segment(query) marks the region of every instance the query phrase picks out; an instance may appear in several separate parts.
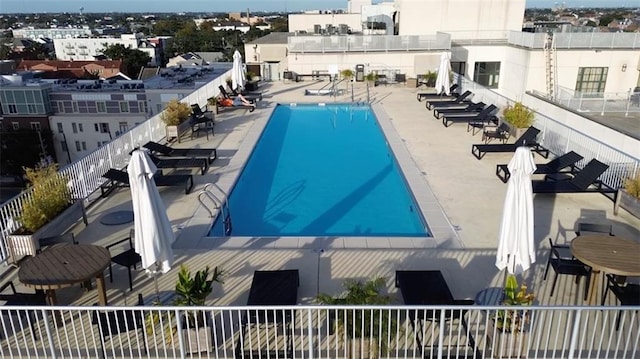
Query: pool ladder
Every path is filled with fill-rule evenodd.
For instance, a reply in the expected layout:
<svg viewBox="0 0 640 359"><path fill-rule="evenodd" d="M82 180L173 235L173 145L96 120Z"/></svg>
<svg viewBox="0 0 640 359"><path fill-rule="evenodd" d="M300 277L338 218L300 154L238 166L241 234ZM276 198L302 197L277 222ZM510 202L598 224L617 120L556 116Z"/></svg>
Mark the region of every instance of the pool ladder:
<svg viewBox="0 0 640 359"><path fill-rule="evenodd" d="M231 235L232 229L232 223L231 216L227 200L228 196L219 186L214 183L207 183L203 188L198 195L198 199L200 203L209 213L210 217L214 217L214 210L219 210L223 220L224 235L227 236ZM222 194L222 199L213 193L211 189L215 189Z"/></svg>

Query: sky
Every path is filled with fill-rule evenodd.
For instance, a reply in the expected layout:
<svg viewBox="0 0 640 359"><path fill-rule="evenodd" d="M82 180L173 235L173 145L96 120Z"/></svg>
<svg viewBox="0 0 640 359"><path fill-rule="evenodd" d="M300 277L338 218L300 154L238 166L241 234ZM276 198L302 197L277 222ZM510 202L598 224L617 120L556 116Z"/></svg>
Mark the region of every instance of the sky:
<svg viewBox="0 0 640 359"><path fill-rule="evenodd" d="M346 9L347 0L179 0L44 0L0 0L0 13L69 12L78 12L82 6L85 13L96 12L144 12L148 13L163 12L215 12L244 11L248 8L255 11L296 11L308 9ZM640 7L640 0L564 0L567 7ZM552 7L558 2L553 0L527 0L527 7Z"/></svg>

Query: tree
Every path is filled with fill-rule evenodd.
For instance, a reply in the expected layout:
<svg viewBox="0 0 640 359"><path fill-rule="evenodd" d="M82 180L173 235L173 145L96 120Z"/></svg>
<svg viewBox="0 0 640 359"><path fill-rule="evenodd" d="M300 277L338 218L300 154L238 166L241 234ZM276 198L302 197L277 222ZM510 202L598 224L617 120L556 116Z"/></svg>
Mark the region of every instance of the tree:
<svg viewBox="0 0 640 359"><path fill-rule="evenodd" d="M274 19L271 23L273 33L274 32L288 32L288 21L287 17L281 17Z"/></svg>
<svg viewBox="0 0 640 359"><path fill-rule="evenodd" d="M2 152L2 156L0 156L0 165L3 174L8 174L21 175L23 171L22 167L35 167L41 160L45 156L51 156L55 159L55 152L53 148L52 132L46 128L39 132L31 129L20 129L9 131L0 130L0 148ZM44 149L45 153L41 153Z"/></svg>
<svg viewBox="0 0 640 359"><path fill-rule="evenodd" d="M105 43L105 48L100 51L111 60L122 60L125 68L125 74L132 78L136 78L139 72L142 67L147 65L151 59L145 52L135 49L128 48L121 44L107 45Z"/></svg>

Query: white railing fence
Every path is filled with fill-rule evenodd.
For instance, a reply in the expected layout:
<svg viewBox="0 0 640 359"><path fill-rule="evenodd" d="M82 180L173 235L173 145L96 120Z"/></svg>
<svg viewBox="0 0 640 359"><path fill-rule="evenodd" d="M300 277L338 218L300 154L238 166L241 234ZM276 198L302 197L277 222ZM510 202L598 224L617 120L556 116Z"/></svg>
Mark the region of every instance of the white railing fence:
<svg viewBox="0 0 640 359"><path fill-rule="evenodd" d="M553 33L556 49L613 48L635 49L640 48L640 33L630 33L582 32L561 32ZM515 31L510 31L507 35L509 44L531 48L537 48L542 49L544 45L544 40L547 33L535 33Z"/></svg>
<svg viewBox="0 0 640 359"><path fill-rule="evenodd" d="M410 35L404 36L382 35L365 35L317 36L292 36L288 38L288 51L291 53L314 53L343 52L406 51L429 50L449 50L451 47L451 36L446 33L437 32L436 35Z"/></svg>
<svg viewBox="0 0 640 359"><path fill-rule="evenodd" d="M72 197L76 200L87 200L106 180L101 176L111 168L116 168L120 169L126 166L129 160L129 152L135 147L141 146L150 141L159 141L165 137L165 126L159 113L114 139L110 142L77 161L70 164L61 169L60 173L68 178L68 184ZM0 262L6 261L8 255L6 237L20 227L19 219L24 202L30 197L30 191L26 190L0 206ZM201 107L205 105L208 98L217 96L219 92L218 85L226 86L225 81L232 71L228 71L180 100L185 103L190 104L198 103Z"/></svg>
<svg viewBox="0 0 640 359"><path fill-rule="evenodd" d="M538 141L553 154L557 156L572 150L582 155L584 159L579 163L579 168L587 164L591 159L595 158L609 165L609 169L599 178L604 184L614 189L621 188L624 180L640 170L640 159L631 156L595 138L540 113L534 110L535 114L534 126L542 131ZM476 83L464 77L456 76L458 83L462 84L463 91L469 90L473 92L473 102L480 101L495 105L500 109L499 114L507 105L512 105L514 101L490 89Z"/></svg>
<svg viewBox="0 0 640 359"><path fill-rule="evenodd" d="M624 113L625 117L632 113L640 113L640 92L614 92L592 93L577 92L571 89L559 86L556 97L552 100L557 103L580 112L595 113L602 115L606 112L613 113ZM545 94L534 91L539 97L546 97Z"/></svg>
<svg viewBox="0 0 640 359"><path fill-rule="evenodd" d="M183 358L191 355L204 358L481 358L497 357L540 358L640 358L640 307L510 307L511 318L519 318L521 324L512 326L495 318L497 313L505 313L505 307L456 306L452 307L411 307L387 306L365 307L329 307L307 306L281 307L195 307L185 311L185 307L7 307L0 309L0 352L3 358L43 357L114 358Z"/></svg>

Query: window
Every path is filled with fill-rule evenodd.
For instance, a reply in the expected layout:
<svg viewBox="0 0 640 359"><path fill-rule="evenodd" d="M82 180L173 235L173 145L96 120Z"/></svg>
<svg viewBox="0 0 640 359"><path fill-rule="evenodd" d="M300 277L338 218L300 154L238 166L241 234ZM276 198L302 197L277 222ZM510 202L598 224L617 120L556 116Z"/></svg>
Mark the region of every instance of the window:
<svg viewBox="0 0 640 359"><path fill-rule="evenodd" d="M106 103L104 102L96 102L97 112L100 113L105 113L107 112L106 107Z"/></svg>
<svg viewBox="0 0 640 359"><path fill-rule="evenodd" d="M62 149L63 152L68 152L68 149L66 141L62 141L60 142Z"/></svg>
<svg viewBox="0 0 640 359"><path fill-rule="evenodd" d="M78 123L78 128L79 132L83 132L83 125L82 123Z"/></svg>
<svg viewBox="0 0 640 359"><path fill-rule="evenodd" d="M582 67L578 69L578 74L575 91L581 93L585 97L590 97L601 96L604 91L608 72L608 68L604 67Z"/></svg>
<svg viewBox="0 0 640 359"><path fill-rule="evenodd" d="M19 123L17 122L12 122L12 129L15 130L19 130L20 128Z"/></svg>
<svg viewBox="0 0 640 359"><path fill-rule="evenodd" d="M119 103L120 107L120 112L128 113L129 111L129 103L127 102L121 102Z"/></svg>
<svg viewBox="0 0 640 359"><path fill-rule="evenodd" d="M63 133L63 124L61 123L57 123L57 127L58 133Z"/></svg>
<svg viewBox="0 0 640 359"><path fill-rule="evenodd" d="M28 111L30 114L34 114L37 113L37 106L33 104L29 104L27 105Z"/></svg>
<svg viewBox="0 0 640 359"><path fill-rule="evenodd" d="M78 103L74 101L72 103L71 101L72 107L72 112L74 113L78 113L79 111L78 107Z"/></svg>
<svg viewBox="0 0 640 359"><path fill-rule="evenodd" d="M456 62L452 61L451 64L451 70L456 73L461 74L459 75L464 76L466 73L466 63L464 62Z"/></svg>
<svg viewBox="0 0 640 359"><path fill-rule="evenodd" d="M500 62L475 62L474 81L481 85L491 88L498 88L499 80L500 66Z"/></svg>
<svg viewBox="0 0 640 359"><path fill-rule="evenodd" d="M79 151L77 152L81 151L81 146L80 141L75 141L76 151Z"/></svg>
<svg viewBox="0 0 640 359"><path fill-rule="evenodd" d="M97 122L95 125L94 123L95 132L99 132L99 125Z"/></svg>
<svg viewBox="0 0 640 359"><path fill-rule="evenodd" d="M139 110L142 113L147 113L148 111L148 107L146 101L140 101L138 102Z"/></svg>
<svg viewBox="0 0 640 359"><path fill-rule="evenodd" d="M73 133L77 133L78 132L77 125L76 123L72 123L72 129Z"/></svg>
<svg viewBox="0 0 640 359"><path fill-rule="evenodd" d="M110 133L109 126L109 124L107 123L100 123L100 132L103 133Z"/></svg>
<svg viewBox="0 0 640 359"><path fill-rule="evenodd" d="M18 107L14 104L9 104L8 107L9 113L12 114L16 114L18 113L17 108Z"/></svg>
<svg viewBox="0 0 640 359"><path fill-rule="evenodd" d="M119 122L119 131L120 133L124 133L124 132L128 131L128 123L126 122Z"/></svg>
<svg viewBox="0 0 640 359"><path fill-rule="evenodd" d="M30 128L36 131L40 131L41 130L41 126L40 122L30 122Z"/></svg>
<svg viewBox="0 0 640 359"><path fill-rule="evenodd" d="M81 142L82 148L82 150L86 150L87 149L86 142L84 141Z"/></svg>

